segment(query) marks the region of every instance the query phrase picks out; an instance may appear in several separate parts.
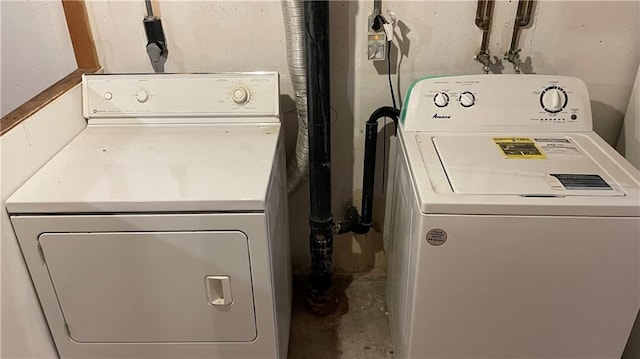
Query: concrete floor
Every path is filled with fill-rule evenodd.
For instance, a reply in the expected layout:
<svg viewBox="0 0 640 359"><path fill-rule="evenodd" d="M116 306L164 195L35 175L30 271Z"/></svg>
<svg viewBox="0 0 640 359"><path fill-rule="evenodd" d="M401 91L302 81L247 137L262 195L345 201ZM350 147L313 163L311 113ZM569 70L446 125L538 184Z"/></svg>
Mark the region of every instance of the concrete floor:
<svg viewBox="0 0 640 359"><path fill-rule="evenodd" d="M388 319L385 303L385 282L384 275L369 274L365 275L356 274L354 275L339 275L334 280L334 287L339 296L338 308L334 314L324 317L316 316L308 311L306 305L306 278L298 277L294 279L293 314L289 350L289 359L331 359L335 358L350 359L387 359L393 357L390 340Z"/></svg>

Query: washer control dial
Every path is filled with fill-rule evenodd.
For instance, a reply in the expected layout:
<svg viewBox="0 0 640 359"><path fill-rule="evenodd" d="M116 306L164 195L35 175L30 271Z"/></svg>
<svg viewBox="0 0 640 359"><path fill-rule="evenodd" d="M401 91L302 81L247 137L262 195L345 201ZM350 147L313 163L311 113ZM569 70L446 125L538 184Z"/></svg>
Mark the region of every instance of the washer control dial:
<svg viewBox="0 0 640 359"><path fill-rule="evenodd" d="M543 90L540 96L540 103L542 107L546 112L551 113L557 113L562 111L566 107L568 100L567 94L563 88L556 86L550 86Z"/></svg>
<svg viewBox="0 0 640 359"><path fill-rule="evenodd" d="M245 104L249 101L250 97L250 92L246 87L239 85L240 86L236 86L231 89L231 97L232 101L239 105L241 105Z"/></svg>
<svg viewBox="0 0 640 359"><path fill-rule="evenodd" d="M461 106L467 108L473 106L475 103L475 95L468 91L464 91L466 92L461 93L459 97L459 101Z"/></svg>
<svg viewBox="0 0 640 359"><path fill-rule="evenodd" d="M434 103L436 106L441 108L446 107L449 103L449 96L444 92L437 92L433 99Z"/></svg>
<svg viewBox="0 0 640 359"><path fill-rule="evenodd" d="M149 93L145 90L141 90L143 89L137 91L135 96L137 101L140 103L144 103L148 101L150 96L149 97Z"/></svg>

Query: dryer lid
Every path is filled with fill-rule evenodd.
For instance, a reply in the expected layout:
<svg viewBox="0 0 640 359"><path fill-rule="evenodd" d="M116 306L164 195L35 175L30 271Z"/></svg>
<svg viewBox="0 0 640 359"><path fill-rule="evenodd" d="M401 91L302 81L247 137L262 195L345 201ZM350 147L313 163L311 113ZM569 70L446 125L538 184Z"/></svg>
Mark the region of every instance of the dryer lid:
<svg viewBox="0 0 640 359"><path fill-rule="evenodd" d="M445 135L431 137L432 141L453 192L460 194L487 195L515 195L527 197L605 196L610 197L625 196L624 190L569 136L493 136L489 134L459 136Z"/></svg>
<svg viewBox="0 0 640 359"><path fill-rule="evenodd" d="M108 212L114 213L196 211L264 211L267 194L275 172L273 167L278 165L282 155L280 148L280 124L255 124L163 125L89 126L64 148L6 201L9 213L85 213Z"/></svg>

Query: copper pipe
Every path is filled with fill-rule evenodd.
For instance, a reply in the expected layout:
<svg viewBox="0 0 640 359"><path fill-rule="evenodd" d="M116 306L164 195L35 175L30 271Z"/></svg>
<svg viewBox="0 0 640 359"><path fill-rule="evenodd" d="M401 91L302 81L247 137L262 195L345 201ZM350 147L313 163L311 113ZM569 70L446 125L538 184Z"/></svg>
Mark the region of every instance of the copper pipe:
<svg viewBox="0 0 640 359"><path fill-rule="evenodd" d="M476 14L475 23L477 27L483 31L483 35L481 47L479 55L482 54L488 54L488 45L490 25L494 6L494 0L478 0L478 4Z"/></svg>
<svg viewBox="0 0 640 359"><path fill-rule="evenodd" d="M481 46L479 53L475 56L475 60L483 64L483 70L485 74L489 73L491 63L488 48L489 38L489 34L494 4L494 0L478 0L475 22L476 26L483 31L483 34Z"/></svg>
<svg viewBox="0 0 640 359"><path fill-rule="evenodd" d="M517 51L517 42L520 29L529 25L531 20L532 9L534 0L519 0L515 19L514 24L512 38L511 43L510 52Z"/></svg>
<svg viewBox="0 0 640 359"><path fill-rule="evenodd" d="M521 28L530 25L534 0L519 0L515 18L510 48L508 52L504 55L506 59L513 64L515 73L520 73L521 71L520 67L521 63L519 55L521 49L517 48L519 33Z"/></svg>

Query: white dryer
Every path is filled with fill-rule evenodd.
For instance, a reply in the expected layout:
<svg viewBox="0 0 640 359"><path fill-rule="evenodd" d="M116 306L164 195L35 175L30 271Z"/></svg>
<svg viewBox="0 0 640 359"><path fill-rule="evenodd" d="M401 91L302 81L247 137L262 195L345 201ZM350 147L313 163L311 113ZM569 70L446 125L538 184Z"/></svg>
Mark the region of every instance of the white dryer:
<svg viewBox="0 0 640 359"><path fill-rule="evenodd" d="M480 75L420 79L410 87L401 119L400 136L392 195L388 283L388 307L396 358L620 358L640 304L640 173L593 131L589 97L584 82L571 77L525 75Z"/></svg>
<svg viewBox="0 0 640 359"><path fill-rule="evenodd" d="M83 78L83 107L89 126L8 199L7 207L58 352L64 358L286 358L290 325L291 283L284 156L279 113L279 86L277 73L240 73L232 74L94 75Z"/></svg>

